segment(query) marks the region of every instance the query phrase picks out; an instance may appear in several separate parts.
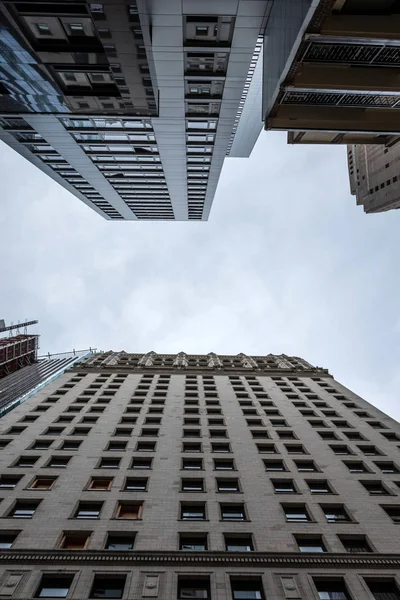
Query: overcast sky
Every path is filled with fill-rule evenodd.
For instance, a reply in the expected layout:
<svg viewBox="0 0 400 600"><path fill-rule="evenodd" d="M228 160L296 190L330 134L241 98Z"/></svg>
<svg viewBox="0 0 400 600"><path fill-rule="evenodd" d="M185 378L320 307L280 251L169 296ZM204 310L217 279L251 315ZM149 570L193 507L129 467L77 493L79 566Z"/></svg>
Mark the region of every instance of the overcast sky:
<svg viewBox="0 0 400 600"><path fill-rule="evenodd" d="M263 131L250 159L227 159L208 222L107 222L10 149L0 145L2 302L0 314L7 322L38 318L42 353L91 347L138 352L239 353L256 354L283 353L300 356L317 365L325 367L343 384L400 420L400 380L399 367L400 299L399 270L400 242L400 211L366 216L349 192L345 147L286 146L285 135Z"/></svg>

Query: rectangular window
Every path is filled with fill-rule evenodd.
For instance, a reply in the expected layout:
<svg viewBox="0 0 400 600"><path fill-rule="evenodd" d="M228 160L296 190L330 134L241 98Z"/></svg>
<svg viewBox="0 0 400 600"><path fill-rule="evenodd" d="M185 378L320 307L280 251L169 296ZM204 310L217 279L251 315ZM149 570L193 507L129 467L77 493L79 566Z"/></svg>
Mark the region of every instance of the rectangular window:
<svg viewBox="0 0 400 600"><path fill-rule="evenodd" d="M322 536L317 535L301 536L296 535L295 538L300 552L305 552L322 553L327 551L322 539Z"/></svg>
<svg viewBox="0 0 400 600"><path fill-rule="evenodd" d="M252 534L232 534L224 534L225 543L225 547L226 551L241 552L250 552L254 551L254 547L252 538Z"/></svg>
<svg viewBox="0 0 400 600"><path fill-rule="evenodd" d="M122 598L125 586L126 579L126 575L116 575L111 573L106 575L100 574L95 574L89 597L97 599L109 599L116 600Z"/></svg>
<svg viewBox="0 0 400 600"><path fill-rule="evenodd" d="M89 482L87 489L89 490L106 491L110 490L112 485L113 479L112 477L107 478L93 477L92 477Z"/></svg>
<svg viewBox="0 0 400 600"><path fill-rule="evenodd" d="M179 549L183 551L205 551L208 549L207 542L207 533L179 533Z"/></svg>
<svg viewBox="0 0 400 600"><path fill-rule="evenodd" d="M119 519L136 520L141 519L143 504L141 503L135 503L120 501L117 506L115 518Z"/></svg>
<svg viewBox="0 0 400 600"><path fill-rule="evenodd" d="M233 459L214 459L214 469L217 470L236 470L235 467Z"/></svg>
<svg viewBox="0 0 400 600"><path fill-rule="evenodd" d="M46 575L42 575L41 581L35 595L35 598L64 598L68 595L73 579L73 575L44 574Z"/></svg>
<svg viewBox="0 0 400 600"><path fill-rule="evenodd" d="M202 452L202 447L201 443L189 442L183 442L182 447L182 451L184 452L193 453L197 453Z"/></svg>
<svg viewBox="0 0 400 600"><path fill-rule="evenodd" d="M217 478L216 483L217 481L217 488L218 492L223 493L236 493L240 492L239 479Z"/></svg>
<svg viewBox="0 0 400 600"><path fill-rule="evenodd" d="M196 578L184 575L186 576L178 576L178 600L208 600L210 597L210 586L209 577Z"/></svg>
<svg viewBox="0 0 400 600"><path fill-rule="evenodd" d="M105 457L101 458L97 468L108 469L118 469L120 464L121 459L116 457Z"/></svg>
<svg viewBox="0 0 400 600"><path fill-rule="evenodd" d="M124 533L118 532L116 533L109 533L107 537L105 548L106 550L119 551L129 551L134 549L135 533Z"/></svg>
<svg viewBox="0 0 400 600"><path fill-rule="evenodd" d="M133 469L152 469L152 461L153 459L149 457L136 457L132 459L130 468Z"/></svg>
<svg viewBox="0 0 400 600"><path fill-rule="evenodd" d="M318 598L321 600L351 600L344 582L342 579L332 580L325 580L317 579L319 580L314 580L314 584L317 590L318 594Z"/></svg>
<svg viewBox="0 0 400 600"><path fill-rule="evenodd" d="M360 481L361 485L367 490L370 495L390 495L388 489L384 486L382 482L378 481L374 481L370 480L372 481Z"/></svg>
<svg viewBox="0 0 400 600"><path fill-rule="evenodd" d="M271 480L271 482L274 488L275 493L295 494L298 493L298 492L293 481L294 480L287 479L283 480Z"/></svg>
<svg viewBox="0 0 400 600"><path fill-rule="evenodd" d="M185 470L202 470L203 468L203 460L201 459L183 458L182 461L182 469Z"/></svg>
<svg viewBox="0 0 400 600"><path fill-rule="evenodd" d="M86 548L90 538L91 532L71 531L65 531L60 543L60 548L70 550L81 550Z"/></svg>
<svg viewBox="0 0 400 600"><path fill-rule="evenodd" d="M184 492L192 492L194 493L199 492L203 492L204 490L204 479L191 478L189 479L182 479L181 482L181 491Z"/></svg>
<svg viewBox="0 0 400 600"><path fill-rule="evenodd" d="M312 520L305 505L282 505L285 515L287 522L292 523L298 523L311 522Z"/></svg>
<svg viewBox="0 0 400 600"><path fill-rule="evenodd" d="M19 533L20 532L7 531L4 531L0 532L0 549L7 549L11 548Z"/></svg>
<svg viewBox="0 0 400 600"><path fill-rule="evenodd" d="M299 461L294 461L296 465L299 472L314 472L318 471L318 470L314 461L310 460L297 460Z"/></svg>
<svg viewBox="0 0 400 600"><path fill-rule="evenodd" d="M243 521L247 520L244 504L220 504L221 519L225 521L227 520L232 521Z"/></svg>
<svg viewBox="0 0 400 600"><path fill-rule="evenodd" d="M369 553L373 551L370 546L365 536L361 535L356 536L344 535L338 535L339 538L346 551L350 553Z"/></svg>
<svg viewBox="0 0 400 600"><path fill-rule="evenodd" d="M287 471L287 469L283 461L281 460L265 460L263 461L264 463L265 469L267 472L278 471Z"/></svg>
<svg viewBox="0 0 400 600"><path fill-rule="evenodd" d="M17 500L13 506L8 514L9 517L14 518L21 518L28 519L32 518L36 511L41 501L41 500L36 501L24 500Z"/></svg>
<svg viewBox="0 0 400 600"><path fill-rule="evenodd" d="M325 480L307 480L306 482L312 494L326 494L333 493L333 491L330 486L328 482Z"/></svg>
<svg viewBox="0 0 400 600"><path fill-rule="evenodd" d="M388 579L380 580L370 580L366 579L366 582L369 589L375 600L400 600L400 592L398 587L394 579L386 580Z"/></svg>
<svg viewBox="0 0 400 600"><path fill-rule="evenodd" d="M264 600L265 597L262 582L261 577L236 577L231 577L231 584L232 594L233 600Z"/></svg>
<svg viewBox="0 0 400 600"><path fill-rule="evenodd" d="M205 503L181 503L181 519L189 521L200 520L206 520L206 507Z"/></svg>
<svg viewBox="0 0 400 600"><path fill-rule="evenodd" d="M100 513L104 502L89 502L81 501L76 509L74 514L74 518L79 519L97 519L100 517Z"/></svg>
<svg viewBox="0 0 400 600"><path fill-rule="evenodd" d="M229 443L219 442L212 442L211 445L212 452L217 453L230 453L231 451L230 445Z"/></svg>
<svg viewBox="0 0 400 600"><path fill-rule="evenodd" d="M321 508L326 518L329 523L339 523L352 522L344 506L340 505L320 505Z"/></svg>
<svg viewBox="0 0 400 600"><path fill-rule="evenodd" d="M14 489L23 476L21 475L1 475L0 478L0 489Z"/></svg>
<svg viewBox="0 0 400 600"><path fill-rule="evenodd" d="M39 476L34 479L31 483L29 487L29 489L45 490L50 490L53 486L55 483L57 479L57 477L51 477Z"/></svg>
<svg viewBox="0 0 400 600"><path fill-rule="evenodd" d="M124 491L129 491L133 492L140 491L147 491L148 478L130 477L128 477L125 482L124 488Z"/></svg>

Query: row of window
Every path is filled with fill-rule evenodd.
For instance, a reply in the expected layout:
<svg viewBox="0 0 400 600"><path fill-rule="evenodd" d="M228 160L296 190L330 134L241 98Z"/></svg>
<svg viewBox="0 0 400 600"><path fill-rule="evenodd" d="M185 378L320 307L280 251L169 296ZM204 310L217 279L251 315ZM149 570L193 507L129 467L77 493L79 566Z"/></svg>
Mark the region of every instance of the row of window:
<svg viewBox="0 0 400 600"><path fill-rule="evenodd" d="M94 573L88 597L95 599L121 599L127 586L128 573L109 573ZM177 575L177 600L209 600L211 596L211 583L209 575ZM66 598L74 587L75 574L46 573L42 577L33 598ZM258 575L235 576L229 575L232 600L266 600L262 577ZM314 577L312 579L313 590L319 600L351 600L349 589L342 577ZM396 582L393 577L381 579L362 577L366 588L375 600L400 600L400 593ZM291 590L296 587L293 583Z"/></svg>
<svg viewBox="0 0 400 600"><path fill-rule="evenodd" d="M182 551L194 552L211 550L209 544L207 532L178 532L178 549ZM70 531L63 531L55 547L68 550L79 550L88 549L93 531ZM104 550L121 551L130 551L134 549L137 536L137 532L109 531L106 536L104 543ZM225 550L229 552L255 552L255 545L252 533L234 533L230 532L222 534ZM324 553L329 551L329 547L322 535L314 534L293 534L294 540L300 552ZM353 535L339 534L337 536L347 553L370 553L375 551L370 542L364 535ZM0 534L0 549L8 549L12 547L21 531L16 530L2 530Z"/></svg>
<svg viewBox="0 0 400 600"><path fill-rule="evenodd" d="M295 503L280 504L287 523L316 523L317 519L313 517L307 505ZM33 517L43 499L33 500L17 499L2 517L7 518L22 518L29 519ZM208 521L207 502L195 502L180 502L179 519L185 521ZM144 502L119 500L116 505L112 518L119 519L137 520L142 518ZM351 515L346 507L342 504L320 504L319 506L328 523L353 523L357 522ZM244 503L240 502L236 503L219 503L221 521L233 521L242 522L250 520ZM99 519L104 503L103 501L79 501L70 518L81 519ZM400 506L396 505L380 506L395 523L400 523Z"/></svg>

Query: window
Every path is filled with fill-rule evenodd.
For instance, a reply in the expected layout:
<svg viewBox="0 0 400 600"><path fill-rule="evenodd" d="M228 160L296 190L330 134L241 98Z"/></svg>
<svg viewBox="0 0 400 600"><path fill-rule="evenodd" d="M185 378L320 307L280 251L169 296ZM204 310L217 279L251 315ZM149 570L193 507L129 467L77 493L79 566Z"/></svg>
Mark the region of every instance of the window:
<svg viewBox="0 0 400 600"><path fill-rule="evenodd" d="M277 454L278 452L275 445L273 444L264 444L260 443L256 445L259 453L273 454Z"/></svg>
<svg viewBox="0 0 400 600"><path fill-rule="evenodd" d="M367 473L371 472L362 461L343 461L344 463L351 473Z"/></svg>
<svg viewBox="0 0 400 600"><path fill-rule="evenodd" d="M179 549L183 551L204 551L208 549L207 544L207 534L203 533L179 533Z"/></svg>
<svg viewBox="0 0 400 600"><path fill-rule="evenodd" d="M244 504L220 504L221 516L221 520L238 521L242 521L247 520Z"/></svg>
<svg viewBox="0 0 400 600"><path fill-rule="evenodd" d="M148 478L128 477L125 482L124 491L129 491L133 492L138 491L145 491L147 490Z"/></svg>
<svg viewBox="0 0 400 600"><path fill-rule="evenodd" d="M327 551L321 536L317 535L310 535L308 536L295 536L296 541L300 552L306 552L321 553Z"/></svg>
<svg viewBox="0 0 400 600"><path fill-rule="evenodd" d="M115 518L119 519L123 519L136 520L141 519L141 516L143 507L143 503L135 503L120 501L117 506Z"/></svg>
<svg viewBox="0 0 400 600"><path fill-rule="evenodd" d="M360 481L361 485L367 490L370 495L390 495L390 493L386 487L379 481Z"/></svg>
<svg viewBox="0 0 400 600"><path fill-rule="evenodd" d="M4 531L0 532L0 549L7 549L11 548L19 533L20 532L7 531Z"/></svg>
<svg viewBox="0 0 400 600"><path fill-rule="evenodd" d="M346 551L350 553L366 553L373 552L365 536L361 535L355 536L342 535L338 535L338 539L339 538Z"/></svg>
<svg viewBox="0 0 400 600"><path fill-rule="evenodd" d="M272 471L287 471L287 469L283 461L281 460L265 460L263 461L264 463L265 469L267 472Z"/></svg>
<svg viewBox="0 0 400 600"><path fill-rule="evenodd" d="M375 600L400 600L400 594L399 589L394 579L388 580L366 580L367 585Z"/></svg>
<svg viewBox="0 0 400 600"><path fill-rule="evenodd" d="M225 544L226 551L249 552L254 551L254 547L251 534L232 534L224 534Z"/></svg>
<svg viewBox="0 0 400 600"><path fill-rule="evenodd" d="M1 475L0 478L0 489L14 489L22 477L22 475Z"/></svg>
<svg viewBox="0 0 400 600"><path fill-rule="evenodd" d="M330 445L330 447L335 454L338 455L352 455L353 453L348 446L344 445Z"/></svg>
<svg viewBox="0 0 400 600"><path fill-rule="evenodd" d="M264 600L265 597L264 594L261 577L251 577L247 578L231 577L231 582L232 596L234 600Z"/></svg>
<svg viewBox="0 0 400 600"><path fill-rule="evenodd" d="M280 439L296 439L297 436L291 431L279 431L277 432Z"/></svg>
<svg viewBox="0 0 400 600"><path fill-rule="evenodd" d="M99 464L98 463L98 468L111 469L118 469L120 464L121 459L116 457L103 457L102 459L101 457Z"/></svg>
<svg viewBox="0 0 400 600"><path fill-rule="evenodd" d="M306 482L312 494L322 494L333 493L333 490L331 488L329 483L325 480L308 480Z"/></svg>
<svg viewBox="0 0 400 600"><path fill-rule="evenodd" d="M131 464L131 469L151 469L152 467L152 458L148 457L142 457L144 458L138 457L136 457L132 459Z"/></svg>
<svg viewBox="0 0 400 600"><path fill-rule="evenodd" d="M293 481L294 480L285 479L287 480L271 480L275 493L289 493L294 494L298 493Z"/></svg>
<svg viewBox="0 0 400 600"><path fill-rule="evenodd" d="M100 517L100 513L102 508L103 502L90 502L80 501L78 505L74 514L74 518L79 519L97 519Z"/></svg>
<svg viewBox="0 0 400 600"><path fill-rule="evenodd" d="M198 479L193 478L189 479L182 479L181 482L181 491L184 492L203 492L204 490L204 480L202 479Z"/></svg>
<svg viewBox="0 0 400 600"><path fill-rule="evenodd" d="M48 490L52 488L57 479L57 477L45 477L40 476L35 478L31 484L30 483L29 489Z"/></svg>
<svg viewBox="0 0 400 600"><path fill-rule="evenodd" d="M365 454L367 456L378 456L383 454L379 449L372 445L358 445L359 450Z"/></svg>
<svg viewBox="0 0 400 600"><path fill-rule="evenodd" d="M115 533L108 533L105 549L109 550L118 551L126 551L133 550L135 538L135 534L129 533L124 533L119 532Z"/></svg>
<svg viewBox="0 0 400 600"><path fill-rule="evenodd" d="M197 453L202 452L202 447L201 443L185 442L183 442L182 447L182 451L184 452L193 453Z"/></svg>
<svg viewBox="0 0 400 600"><path fill-rule="evenodd" d="M114 441L110 441L105 449L108 451L122 452L126 450L127 442Z"/></svg>
<svg viewBox="0 0 400 600"><path fill-rule="evenodd" d="M60 548L70 550L80 550L86 548L90 538L91 532L71 531L64 532L64 533L60 543Z"/></svg>
<svg viewBox="0 0 400 600"><path fill-rule="evenodd" d="M83 441L77 440L71 440L65 439L59 449L62 450L70 450L68 451L74 450L78 450L82 442Z"/></svg>
<svg viewBox="0 0 400 600"><path fill-rule="evenodd" d="M206 507L205 503L181 503L181 519L189 521L198 520L206 520Z"/></svg>
<svg viewBox="0 0 400 600"><path fill-rule="evenodd" d="M341 579L339 580L314 580L314 584L317 590L319 599L322 600L351 600L349 595L344 581Z"/></svg>
<svg viewBox="0 0 400 600"><path fill-rule="evenodd" d="M34 24L36 25L37 32L41 35L46 35L50 36L53 34L52 33L48 24L43 22L39 23Z"/></svg>
<svg viewBox="0 0 400 600"><path fill-rule="evenodd" d="M87 487L88 490L107 491L111 488L113 480L112 476L108 478L92 477L89 482L89 483Z"/></svg>
<svg viewBox="0 0 400 600"><path fill-rule="evenodd" d="M17 461L14 466L19 467L23 467L28 468L33 467L39 458L39 456L21 456Z"/></svg>
<svg viewBox="0 0 400 600"><path fill-rule="evenodd" d="M182 461L182 469L185 470L202 470L203 468L203 460L201 459L183 458Z"/></svg>
<svg viewBox="0 0 400 600"><path fill-rule="evenodd" d="M183 437L201 437L201 430L199 429L184 429L183 432Z"/></svg>
<svg viewBox="0 0 400 600"><path fill-rule="evenodd" d="M56 575L46 574L42 576L41 581L35 595L36 598L64 598L68 595L73 579L73 575Z"/></svg>
<svg viewBox="0 0 400 600"><path fill-rule="evenodd" d="M292 523L298 523L311 522L312 520L305 505L282 505L285 515L287 522Z"/></svg>
<svg viewBox="0 0 400 600"><path fill-rule="evenodd" d="M219 442L212 442L211 445L212 452L217 453L230 453L231 451L230 445L229 443Z"/></svg>
<svg viewBox="0 0 400 600"><path fill-rule="evenodd" d="M178 600L206 600L210 598L210 586L209 577L196 578L188 576L178 576Z"/></svg>
<svg viewBox="0 0 400 600"><path fill-rule="evenodd" d="M125 586L126 576L124 575L115 575L110 573L106 575L100 574L95 574L89 598L108 599L113 599L113 600L122 598Z"/></svg>
<svg viewBox="0 0 400 600"><path fill-rule="evenodd" d="M311 460L297 460L299 461L294 461L296 465L299 472L316 472L320 469L317 469L316 464Z"/></svg>
<svg viewBox="0 0 400 600"><path fill-rule="evenodd" d="M68 464L71 459L71 457L61 456L52 456L49 460L45 466L47 467L54 468L66 468Z"/></svg>
<svg viewBox="0 0 400 600"><path fill-rule="evenodd" d="M214 459L214 470L236 470L235 467L233 459Z"/></svg>
<svg viewBox="0 0 400 600"><path fill-rule="evenodd" d="M23 518L28 519L32 518L41 501L41 500L36 501L26 500L28 501L22 500L17 500L12 508L8 514L9 517L16 518Z"/></svg>
<svg viewBox="0 0 400 600"><path fill-rule="evenodd" d="M344 506L340 505L320 505L323 512L326 518L329 523L335 523L352 522Z"/></svg>
<svg viewBox="0 0 400 600"><path fill-rule="evenodd" d="M397 474L400 472L399 469L393 462L389 461L377 461L374 463L383 473L390 474Z"/></svg>
<svg viewBox="0 0 400 600"><path fill-rule="evenodd" d="M400 506L395 506L391 505L393 506L382 506L382 507L391 519L396 523L400 523Z"/></svg>
<svg viewBox="0 0 400 600"><path fill-rule="evenodd" d="M235 493L240 492L239 481L238 479L219 478L216 480L217 484L217 488L218 492L225 493Z"/></svg>

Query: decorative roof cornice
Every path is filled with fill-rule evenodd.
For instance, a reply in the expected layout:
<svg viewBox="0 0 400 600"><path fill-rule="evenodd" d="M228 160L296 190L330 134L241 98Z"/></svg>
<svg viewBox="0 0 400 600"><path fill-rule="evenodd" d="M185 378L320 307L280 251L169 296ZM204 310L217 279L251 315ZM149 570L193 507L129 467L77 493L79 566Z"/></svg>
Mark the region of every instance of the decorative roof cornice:
<svg viewBox="0 0 400 600"><path fill-rule="evenodd" d="M0 557L0 564L39 564L48 563L52 565L78 564L127 565L185 566L190 565L208 566L251 567L266 568L270 567L309 568L353 568L400 569L400 554L384 554L366 553L358 554L304 553L220 552L204 551L206 552L148 551L137 552L76 550L13 550L1 550Z"/></svg>

